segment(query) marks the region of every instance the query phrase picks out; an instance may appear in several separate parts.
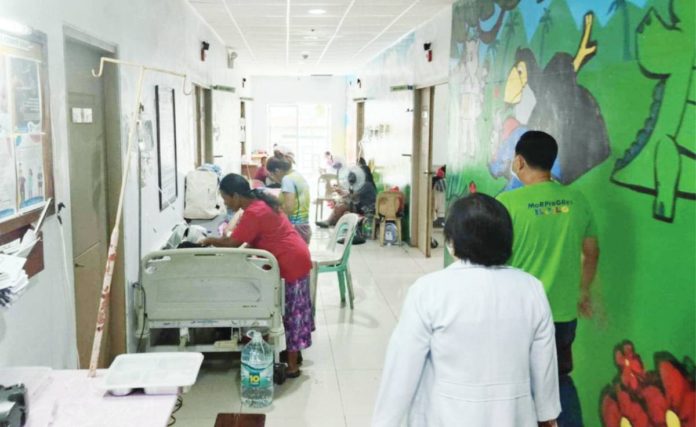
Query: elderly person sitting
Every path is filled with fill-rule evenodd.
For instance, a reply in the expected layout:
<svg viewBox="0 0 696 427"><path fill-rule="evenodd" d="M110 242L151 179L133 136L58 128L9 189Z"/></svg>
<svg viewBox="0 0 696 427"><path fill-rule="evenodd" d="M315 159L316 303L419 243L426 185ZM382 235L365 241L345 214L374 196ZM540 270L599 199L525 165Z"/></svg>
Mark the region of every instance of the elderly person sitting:
<svg viewBox="0 0 696 427"><path fill-rule="evenodd" d="M457 260L446 269L421 277L410 289L406 297L399 322L389 343L381 385L372 422L372 427L399 427L406 417L410 427L479 426L521 427L552 426L561 411L560 404L553 318L541 282L525 272L504 266L511 256L513 233L511 219L505 207L490 196L478 193L456 201L450 210L445 226L446 240Z"/></svg>

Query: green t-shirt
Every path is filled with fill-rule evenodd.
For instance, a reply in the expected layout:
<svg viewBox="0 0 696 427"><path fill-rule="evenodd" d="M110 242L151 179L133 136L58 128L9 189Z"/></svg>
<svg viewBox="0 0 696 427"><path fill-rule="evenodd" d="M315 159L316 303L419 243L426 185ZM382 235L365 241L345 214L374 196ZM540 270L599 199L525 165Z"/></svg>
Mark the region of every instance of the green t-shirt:
<svg viewBox="0 0 696 427"><path fill-rule="evenodd" d="M589 205L581 193L555 182L545 182L516 189L499 195L498 199L508 210L512 219L514 232L513 253L509 265L519 268L537 277L544 285L552 310L554 321L559 322L571 321L577 318L577 307L582 277L581 257L583 240L587 237L596 237L596 227Z"/></svg>
<svg viewBox="0 0 696 427"><path fill-rule="evenodd" d="M288 175L284 176L281 182L281 191L284 193L290 193L295 195L295 208L293 213L289 215L289 219L292 224L309 224L309 212L311 199L310 188L305 179L300 174L293 170Z"/></svg>

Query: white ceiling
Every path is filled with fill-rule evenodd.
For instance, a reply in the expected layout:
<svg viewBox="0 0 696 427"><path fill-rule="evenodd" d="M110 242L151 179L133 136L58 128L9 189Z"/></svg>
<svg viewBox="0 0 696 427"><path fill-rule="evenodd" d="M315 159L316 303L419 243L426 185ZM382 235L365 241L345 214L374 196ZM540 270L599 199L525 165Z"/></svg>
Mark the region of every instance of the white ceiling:
<svg viewBox="0 0 696 427"><path fill-rule="evenodd" d="M359 68L382 51L453 3L453 0L187 0L226 45L234 49L239 54L235 66L244 67L250 74L269 75L324 74L346 74ZM308 12L313 9L322 9L327 12L322 15L313 15ZM303 61L304 53L309 57Z"/></svg>

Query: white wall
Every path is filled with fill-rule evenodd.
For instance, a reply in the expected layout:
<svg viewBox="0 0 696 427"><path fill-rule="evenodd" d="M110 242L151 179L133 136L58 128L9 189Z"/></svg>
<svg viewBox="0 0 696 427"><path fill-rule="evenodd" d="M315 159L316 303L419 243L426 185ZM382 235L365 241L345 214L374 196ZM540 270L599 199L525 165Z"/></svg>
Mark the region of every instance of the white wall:
<svg viewBox="0 0 696 427"><path fill-rule="evenodd" d="M267 105L272 104L295 103L318 104L331 104L331 151L345 158L346 94L346 77L286 77L258 76L253 78L253 95L254 101L250 103L252 108L253 120L251 124L252 143L251 150L258 149L271 150L273 145L273 141L267 141Z"/></svg>
<svg viewBox="0 0 696 427"><path fill-rule="evenodd" d="M185 0L91 0L1 0L0 16L21 22L47 34L51 116L53 129L53 147L56 200L70 206L69 153L67 144L66 87L65 81L63 24L69 25L103 41L117 46L120 59L188 73L197 82L210 85L216 84L240 87L241 74L227 70L224 47L196 15ZM62 265L63 253L57 220L51 216L44 227L45 257L46 270L32 279L29 290L15 306L0 312L0 365L45 365L60 368L74 366L74 326L66 312L66 298L72 298L72 262L70 262L69 280L65 280ZM174 208L159 212L156 168L145 176L145 186L142 190L143 251L147 252L160 246L173 224L179 221L183 205L183 176L193 166L193 101L181 93L182 81L174 77L149 74L145 81L143 101L148 116L154 119L154 84L168 85L177 89L176 99L180 197ZM137 281L139 268L138 239L138 185L135 174L130 173L124 207L124 246L126 277L129 283ZM122 140L124 147L135 96L137 71L124 68L120 70ZM66 212L65 238L67 243L66 256L72 261L70 212ZM199 46L203 39L211 44L208 60L201 64L199 57ZM230 152L229 164L239 163Z"/></svg>

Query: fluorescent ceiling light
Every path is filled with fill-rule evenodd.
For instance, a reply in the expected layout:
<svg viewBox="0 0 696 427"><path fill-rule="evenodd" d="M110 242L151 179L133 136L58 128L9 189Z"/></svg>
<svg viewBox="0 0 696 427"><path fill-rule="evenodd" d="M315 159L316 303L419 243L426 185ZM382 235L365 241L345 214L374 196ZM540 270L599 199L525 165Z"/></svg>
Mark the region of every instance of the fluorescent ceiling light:
<svg viewBox="0 0 696 427"><path fill-rule="evenodd" d="M24 36L28 35L32 33L32 29L29 27L23 24L10 20L4 18L0 18L0 30L17 35Z"/></svg>
<svg viewBox="0 0 696 427"><path fill-rule="evenodd" d="M310 14L315 15L322 15L326 13L326 10L322 9L311 9L307 12Z"/></svg>

